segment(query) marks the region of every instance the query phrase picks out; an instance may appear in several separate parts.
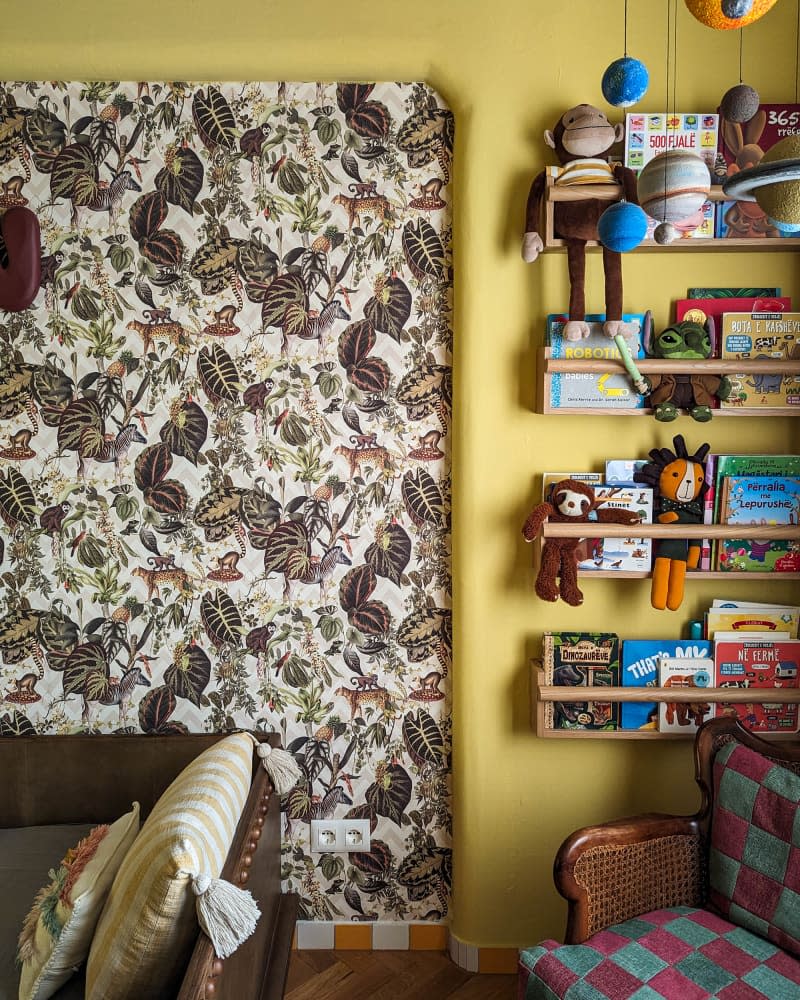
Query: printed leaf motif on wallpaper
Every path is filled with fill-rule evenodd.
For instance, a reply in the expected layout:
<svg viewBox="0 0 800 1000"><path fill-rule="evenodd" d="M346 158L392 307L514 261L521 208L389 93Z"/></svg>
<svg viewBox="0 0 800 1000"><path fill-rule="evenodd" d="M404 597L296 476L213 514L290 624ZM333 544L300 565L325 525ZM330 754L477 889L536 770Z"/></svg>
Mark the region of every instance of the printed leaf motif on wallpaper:
<svg viewBox="0 0 800 1000"><path fill-rule="evenodd" d="M304 919L441 919L446 915L450 882L450 465L452 278L450 194L454 116L425 84L45 82L0 84L0 212L21 203L38 213L43 243L41 291L29 310L0 316L0 734L140 731L163 734L245 727L278 730L304 775L285 801L283 880L300 894ZM320 856L309 853L309 820L332 816L370 819L372 852Z"/></svg>

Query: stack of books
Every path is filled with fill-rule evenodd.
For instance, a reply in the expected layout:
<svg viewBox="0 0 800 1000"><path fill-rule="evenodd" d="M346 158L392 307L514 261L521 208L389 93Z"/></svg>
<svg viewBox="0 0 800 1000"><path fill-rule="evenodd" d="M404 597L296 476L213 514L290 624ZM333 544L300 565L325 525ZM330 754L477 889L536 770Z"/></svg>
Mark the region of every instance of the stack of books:
<svg viewBox="0 0 800 1000"><path fill-rule="evenodd" d="M792 606L755 604L717 599L705 615L706 638L682 640L661 639L621 640L616 633L560 631L548 632L543 637L542 662L545 685L587 688L582 700L545 703L545 728L602 732L628 730L692 733L707 719L722 715L736 715L751 731L767 733L797 733L800 729L798 706L769 700L769 690L797 687L800 668L800 642L798 638L800 608ZM630 702L602 702L602 687L698 689L690 701ZM719 699L719 689L753 689L753 701L729 703ZM709 689L718 689L710 699Z"/></svg>

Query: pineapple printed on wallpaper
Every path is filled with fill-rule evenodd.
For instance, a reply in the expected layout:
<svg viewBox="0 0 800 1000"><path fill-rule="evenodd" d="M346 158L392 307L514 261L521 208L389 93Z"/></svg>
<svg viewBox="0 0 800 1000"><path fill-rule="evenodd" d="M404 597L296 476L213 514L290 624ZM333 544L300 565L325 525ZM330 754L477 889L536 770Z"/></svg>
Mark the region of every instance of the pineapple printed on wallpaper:
<svg viewBox="0 0 800 1000"><path fill-rule="evenodd" d="M89 731L187 732L244 727L277 730L302 767L303 779L285 800L284 880L301 893L303 917L324 919L443 918L450 882L450 467L452 276L449 180L454 116L424 84L47 82L0 84L0 210L22 203L38 214L43 239L42 288L30 309L0 317L0 735ZM308 820L345 815L370 818L373 840L370 854L310 856Z"/></svg>

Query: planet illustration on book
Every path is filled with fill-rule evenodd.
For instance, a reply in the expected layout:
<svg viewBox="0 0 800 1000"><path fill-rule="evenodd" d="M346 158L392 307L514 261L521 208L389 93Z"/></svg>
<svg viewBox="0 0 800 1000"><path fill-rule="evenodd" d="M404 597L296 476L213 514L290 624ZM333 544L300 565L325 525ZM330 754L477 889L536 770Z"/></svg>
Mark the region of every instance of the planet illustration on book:
<svg viewBox="0 0 800 1000"><path fill-rule="evenodd" d="M711 679L708 671L700 669L694 675L694 680L695 686L702 687L707 687L711 684Z"/></svg>

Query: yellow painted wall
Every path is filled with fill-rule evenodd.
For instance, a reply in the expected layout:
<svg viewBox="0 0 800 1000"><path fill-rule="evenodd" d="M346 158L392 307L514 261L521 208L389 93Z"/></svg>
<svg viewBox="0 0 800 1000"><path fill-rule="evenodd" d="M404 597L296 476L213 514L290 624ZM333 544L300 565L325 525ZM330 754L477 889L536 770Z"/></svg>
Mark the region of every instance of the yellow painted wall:
<svg viewBox="0 0 800 1000"><path fill-rule="evenodd" d="M454 526L456 606L455 722L455 882L452 928L461 939L485 946L516 946L562 932L564 907L552 888L550 870L555 847L573 827L642 809L691 810L696 806L688 744L537 741L528 727L528 661L544 628L616 628L636 637L676 636L720 588L693 583L682 613L651 612L647 585L633 581L586 583L583 609L544 605L533 597L529 553L518 532L536 493L533 476L545 469L600 467L605 456L643 455L675 432L644 419L548 417L534 415L535 348L542 340L545 314L566 305L565 258L551 254L529 268L520 263L518 249L529 180L547 160L541 134L565 107L583 101L603 104L598 82L606 65L622 53L622 0L500 0L405 0L401 3L332 0L88 0L14 2L4 0L3 74L9 79L426 79L449 100L457 121L455 196L457 302ZM670 303L692 284L777 284L800 299L796 254L687 254L633 255L624 264L627 309L653 308L658 324L667 320ZM677 110L708 110L738 77L737 33L715 33L695 23L680 4ZM758 88L764 101L792 100L795 95L795 6L783 0L763 20L745 31L744 78ZM717 420L705 431L683 418L679 428L693 445L709 437L715 450L798 450L797 431L791 421ZM644 0L630 5L629 50L650 66L653 82L641 110L665 109L665 0ZM725 596L797 600L797 587L760 580L758 585L730 584ZM591 258L587 289L590 308L602 310L599 258Z"/></svg>

